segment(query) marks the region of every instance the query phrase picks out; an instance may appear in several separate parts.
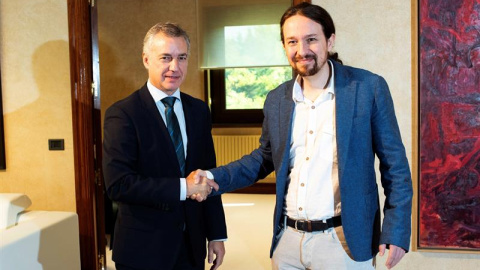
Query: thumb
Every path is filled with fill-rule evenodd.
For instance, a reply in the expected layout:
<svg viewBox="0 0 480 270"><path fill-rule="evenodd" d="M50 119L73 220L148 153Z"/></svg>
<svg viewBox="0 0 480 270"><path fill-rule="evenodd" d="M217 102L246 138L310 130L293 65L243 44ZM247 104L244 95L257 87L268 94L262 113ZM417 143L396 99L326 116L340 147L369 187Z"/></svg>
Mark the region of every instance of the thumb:
<svg viewBox="0 0 480 270"><path fill-rule="evenodd" d="M385 252L386 246L386 244L381 244L383 245L379 245L379 256L383 256Z"/></svg>
<svg viewBox="0 0 480 270"><path fill-rule="evenodd" d="M217 191L219 190L219 185L213 180L206 178L205 178L207 182L208 185Z"/></svg>
<svg viewBox="0 0 480 270"><path fill-rule="evenodd" d="M213 255L213 250L212 248L208 248L208 262L210 265L213 261L214 253Z"/></svg>
<svg viewBox="0 0 480 270"><path fill-rule="evenodd" d="M193 174L194 180L194 184L199 184L202 178L198 172L198 171L199 170L195 171L194 176Z"/></svg>

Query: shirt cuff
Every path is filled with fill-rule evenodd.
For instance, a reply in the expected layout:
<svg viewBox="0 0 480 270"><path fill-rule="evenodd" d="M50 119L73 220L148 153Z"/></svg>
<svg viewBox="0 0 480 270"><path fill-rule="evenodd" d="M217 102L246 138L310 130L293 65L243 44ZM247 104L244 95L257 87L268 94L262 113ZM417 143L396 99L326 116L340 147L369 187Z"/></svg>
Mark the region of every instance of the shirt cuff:
<svg viewBox="0 0 480 270"><path fill-rule="evenodd" d="M185 201L186 199L187 192L186 183L186 179L184 178L180 178L180 201Z"/></svg>
<svg viewBox="0 0 480 270"><path fill-rule="evenodd" d="M227 238L224 239L212 240L209 242L223 242L227 241Z"/></svg>
<svg viewBox="0 0 480 270"><path fill-rule="evenodd" d="M213 181L214 177L213 175L210 171L206 170L208 171L205 171L207 175L207 178L212 179Z"/></svg>

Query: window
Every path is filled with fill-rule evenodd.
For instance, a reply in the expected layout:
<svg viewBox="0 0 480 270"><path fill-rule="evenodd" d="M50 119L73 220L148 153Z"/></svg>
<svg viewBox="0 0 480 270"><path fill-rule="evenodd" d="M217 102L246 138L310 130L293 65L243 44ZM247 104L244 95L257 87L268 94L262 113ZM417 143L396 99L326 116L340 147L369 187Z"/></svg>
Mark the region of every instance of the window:
<svg viewBox="0 0 480 270"><path fill-rule="evenodd" d="M287 67L244 68L232 68L206 71L207 77L205 81L210 81L210 96L213 124L217 126L230 126L234 125L249 126L260 126L263 120L263 104L269 91L274 89L280 84L292 78L292 71L290 67Z"/></svg>
<svg viewBox="0 0 480 270"><path fill-rule="evenodd" d="M280 39L280 31L279 20L283 13L290 5L292 1L278 0L266 0L262 1L246 0L232 2L199 0L199 22L202 41L200 45L200 68L205 69L206 77L207 96L209 97L212 111L212 121L216 126L247 125L261 125L263 118L262 108L266 95L280 84L292 77L292 72L285 55Z"/></svg>

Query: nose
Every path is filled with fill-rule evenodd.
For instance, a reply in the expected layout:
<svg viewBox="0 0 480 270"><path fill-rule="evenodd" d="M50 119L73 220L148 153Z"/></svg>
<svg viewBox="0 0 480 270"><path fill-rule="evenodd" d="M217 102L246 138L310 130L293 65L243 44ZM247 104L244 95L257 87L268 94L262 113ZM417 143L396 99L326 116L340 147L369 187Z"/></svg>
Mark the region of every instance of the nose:
<svg viewBox="0 0 480 270"><path fill-rule="evenodd" d="M174 59L170 62L169 69L169 70L173 71L177 71L178 69L178 59Z"/></svg>
<svg viewBox="0 0 480 270"><path fill-rule="evenodd" d="M297 53L298 55L303 56L304 56L308 54L308 44L307 44L304 42L300 41L299 43L298 41Z"/></svg>

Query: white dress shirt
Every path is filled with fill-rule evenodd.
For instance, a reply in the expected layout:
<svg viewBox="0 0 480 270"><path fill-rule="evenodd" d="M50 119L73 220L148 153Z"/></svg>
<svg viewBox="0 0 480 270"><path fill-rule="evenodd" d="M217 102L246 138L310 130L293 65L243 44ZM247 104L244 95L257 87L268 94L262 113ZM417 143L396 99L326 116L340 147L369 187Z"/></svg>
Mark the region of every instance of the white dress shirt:
<svg viewBox="0 0 480 270"><path fill-rule="evenodd" d="M170 96L172 96L178 99L174 104L174 111L178 120L183 142L185 157L186 160L187 154L187 148L188 140L186 132L186 125L180 93L180 89L178 89ZM150 93L153 98L155 103L166 126L167 126L166 118L165 113L165 106L161 100L166 97L168 97L168 95L156 87L148 80L147 87ZM181 189L180 198L182 201L186 200L187 191L186 190L186 178L180 178Z"/></svg>
<svg viewBox="0 0 480 270"><path fill-rule="evenodd" d="M293 118L292 139L290 147L290 180L284 206L286 215L294 219L323 220L330 218L340 213L340 204L338 184L338 166L336 148L335 115L335 103L333 65L329 62L331 68L332 76L326 89L313 101L304 97L302 88L300 84L301 77L297 77L293 90L293 98L295 105Z"/></svg>

